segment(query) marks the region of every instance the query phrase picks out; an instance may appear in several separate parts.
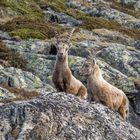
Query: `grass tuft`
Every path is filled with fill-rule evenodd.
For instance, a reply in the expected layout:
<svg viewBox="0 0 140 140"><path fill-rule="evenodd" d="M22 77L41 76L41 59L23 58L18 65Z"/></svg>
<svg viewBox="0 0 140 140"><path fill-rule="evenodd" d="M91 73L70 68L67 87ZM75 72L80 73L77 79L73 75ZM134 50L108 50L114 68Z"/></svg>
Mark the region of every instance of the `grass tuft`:
<svg viewBox="0 0 140 140"><path fill-rule="evenodd" d="M34 0L23 0L19 1L15 0L1 0L0 3L0 5L6 7L10 7L13 11L17 12L20 16L23 16L29 19L35 19L33 20L38 19L44 18L43 17L43 13L39 6L36 4Z"/></svg>
<svg viewBox="0 0 140 140"><path fill-rule="evenodd" d="M137 18L140 18L140 12L135 11L133 6L129 4L130 5L125 5L120 3L116 0L111 0L112 4L111 3L111 8L118 10L125 13L129 15L131 15Z"/></svg>
<svg viewBox="0 0 140 140"><path fill-rule="evenodd" d="M26 63L27 63L26 61L16 50L8 48L4 45L2 41L0 41L0 61L1 59L0 64L3 66L7 66L5 65L10 66L17 68L26 69ZM6 63L8 64L5 64Z"/></svg>
<svg viewBox="0 0 140 140"><path fill-rule="evenodd" d="M1 87L2 87L8 90L9 92L14 93L15 96L16 94L16 98L15 99L3 100L2 103L7 103L15 101L26 100L32 99L32 98L40 96L39 95L39 93L35 91L28 91L22 88L11 87L5 84L1 85L0 86Z"/></svg>
<svg viewBox="0 0 140 140"><path fill-rule="evenodd" d="M45 39L45 38L49 39L55 36L54 30L60 31L64 30L64 28L55 23L51 23L46 21L42 19L38 20L33 20L20 17L18 18L14 18L13 20L9 21L0 27L0 29L2 29L9 32L11 34L9 35L15 36L17 35L24 39L28 39L28 37L31 38L35 38L39 37L39 39Z"/></svg>
<svg viewBox="0 0 140 140"><path fill-rule="evenodd" d="M12 31L8 34L11 36L18 36L22 39L36 38L39 39L45 39L46 37L44 34L38 31L31 29L26 28L28 29L24 28L21 28L23 29L17 29L13 31Z"/></svg>

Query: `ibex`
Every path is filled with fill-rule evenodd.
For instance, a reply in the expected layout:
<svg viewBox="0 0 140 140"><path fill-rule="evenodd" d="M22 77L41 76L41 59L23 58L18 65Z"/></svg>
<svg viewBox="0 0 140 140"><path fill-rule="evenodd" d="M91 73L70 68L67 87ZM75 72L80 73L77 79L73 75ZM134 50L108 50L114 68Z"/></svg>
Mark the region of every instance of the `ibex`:
<svg viewBox="0 0 140 140"><path fill-rule="evenodd" d="M101 103L106 106L107 106L112 109L119 112L119 113L125 121L128 116L129 112L129 102L127 97L122 90L121 90L110 84L104 79L102 75L101 70L97 64L95 58L94 60L87 58L89 59L86 59L80 71L79 70L80 75L86 76L87 78L87 85L88 93L91 95L92 99L93 100Z"/></svg>
<svg viewBox="0 0 140 140"><path fill-rule="evenodd" d="M54 69L53 74L52 80L58 92L64 92L73 94L78 96L82 99L86 99L87 97L87 90L85 86L77 79L73 76L71 71L68 65L68 51L71 45L70 44L70 40L73 33L75 29L72 29L70 33L66 39L64 40L60 39L60 38L57 32L56 34L57 36L57 45L56 43L57 53L56 60Z"/></svg>

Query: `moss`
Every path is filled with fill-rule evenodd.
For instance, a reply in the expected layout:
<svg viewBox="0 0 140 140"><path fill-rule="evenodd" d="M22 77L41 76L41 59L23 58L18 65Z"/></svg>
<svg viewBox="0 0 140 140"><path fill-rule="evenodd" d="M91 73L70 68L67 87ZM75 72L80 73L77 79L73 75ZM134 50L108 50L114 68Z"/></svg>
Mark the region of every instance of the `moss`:
<svg viewBox="0 0 140 140"><path fill-rule="evenodd" d="M34 29L28 29L24 28L22 29L17 29L13 31L10 32L10 35L13 36L18 36L23 39L36 38L41 39L45 39L46 38L45 35L38 31L32 30Z"/></svg>
<svg viewBox="0 0 140 140"><path fill-rule="evenodd" d="M17 68L26 69L26 64L27 62L26 61L16 50L8 48L1 42L3 41L0 41L0 60L6 61L8 64L8 66L11 66ZM0 64L6 66L2 63L1 62L3 61L0 61Z"/></svg>

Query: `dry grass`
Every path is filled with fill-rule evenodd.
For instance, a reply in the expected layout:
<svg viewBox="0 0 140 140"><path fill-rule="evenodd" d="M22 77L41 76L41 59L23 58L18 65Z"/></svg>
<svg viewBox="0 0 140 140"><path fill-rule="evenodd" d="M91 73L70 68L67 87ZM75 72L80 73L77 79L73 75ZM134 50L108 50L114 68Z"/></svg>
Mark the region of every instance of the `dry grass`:
<svg viewBox="0 0 140 140"><path fill-rule="evenodd" d="M6 84L2 84L1 86L0 84L0 87L2 87L8 90L9 92L14 93L15 96L16 94L16 98L14 99L8 99L10 100L7 99L0 102L4 103L7 103L15 101L28 100L33 98L39 96L39 93L35 91L28 91L22 88L11 87Z"/></svg>
<svg viewBox="0 0 140 140"><path fill-rule="evenodd" d="M133 16L137 18L140 18L140 12L135 11L133 6L131 5L124 5L118 2L116 1L118 0L111 0L112 4L111 3L111 8L118 10L125 13Z"/></svg>
<svg viewBox="0 0 140 140"><path fill-rule="evenodd" d="M42 19L38 20L33 20L20 17L16 18L15 18L12 20L7 22L7 23L0 27L0 29L6 30L6 31L10 32L10 34L15 36L19 36L24 39L33 38L38 37L42 39L48 38L49 39L55 36L54 30L60 31L64 31L64 28L55 23L51 23L46 21Z"/></svg>
<svg viewBox="0 0 140 140"><path fill-rule="evenodd" d="M4 17L6 18L0 18L0 25L2 25L11 20L13 19L9 17Z"/></svg>
<svg viewBox="0 0 140 140"><path fill-rule="evenodd" d="M0 41L0 64L5 67L11 66L17 68L26 69L26 63L27 63L26 61L16 50L8 48L4 45L2 41Z"/></svg>
<svg viewBox="0 0 140 140"><path fill-rule="evenodd" d="M9 32L13 36L19 36L24 39L33 38L35 38L35 36L39 37L41 39L49 39L55 36L54 31L55 30L62 30L62 27L55 23L50 23L44 20L43 20L42 16L38 15L42 13L39 8L35 8L38 4L43 8L50 7L54 10L59 12L63 12L75 18L84 22L80 27L90 30L97 29L105 28L106 29L120 32L127 35L132 38L138 40L136 39L140 39L140 29L132 29L125 27L124 27L120 24L114 21L109 20L105 20L104 18L95 17L91 17L83 12L79 10L68 8L65 3L65 0L41 0L43 1L36 0L32 0L29 2L29 0L23 0L19 6L18 8L18 3L15 7L13 4L13 1L11 6L10 5L7 0L6 1L2 0L2 1L6 6L14 7L19 10L19 11L23 17L15 18L13 20L9 21L5 24L0 27L1 30L5 30ZM113 0L111 6L121 11L129 14L134 16L138 16L137 13L128 6L126 6L122 5L115 0ZM28 4L27 9L22 7L23 4L23 7L26 7L26 2L24 1L34 4L30 7ZM32 17L34 14L34 18ZM28 33L27 31L29 31L29 35ZM34 30L34 32L31 31Z"/></svg>
<svg viewBox="0 0 140 140"><path fill-rule="evenodd" d="M80 27L84 28L85 29L90 30L90 31L94 29L100 29L104 28L110 30L117 31L127 35L132 38L138 40L136 39L140 39L140 29L133 29L132 27L132 29L125 27L124 27L120 24L114 21L103 19L105 18L92 17L79 10L75 9L67 9L67 11L65 11L65 13L79 20L82 20L83 22L83 23Z"/></svg>

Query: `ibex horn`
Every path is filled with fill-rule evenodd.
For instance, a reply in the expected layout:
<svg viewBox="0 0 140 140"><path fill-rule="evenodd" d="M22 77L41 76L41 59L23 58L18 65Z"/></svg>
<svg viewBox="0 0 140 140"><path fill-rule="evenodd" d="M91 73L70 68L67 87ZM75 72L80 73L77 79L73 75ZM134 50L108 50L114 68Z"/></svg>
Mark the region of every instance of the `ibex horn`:
<svg viewBox="0 0 140 140"><path fill-rule="evenodd" d="M54 31L56 36L57 44L60 40L60 38L58 33L55 29Z"/></svg>
<svg viewBox="0 0 140 140"><path fill-rule="evenodd" d="M75 28L72 28L71 32L70 30L70 34L68 34L67 39L68 44L69 43L72 36L75 30Z"/></svg>

